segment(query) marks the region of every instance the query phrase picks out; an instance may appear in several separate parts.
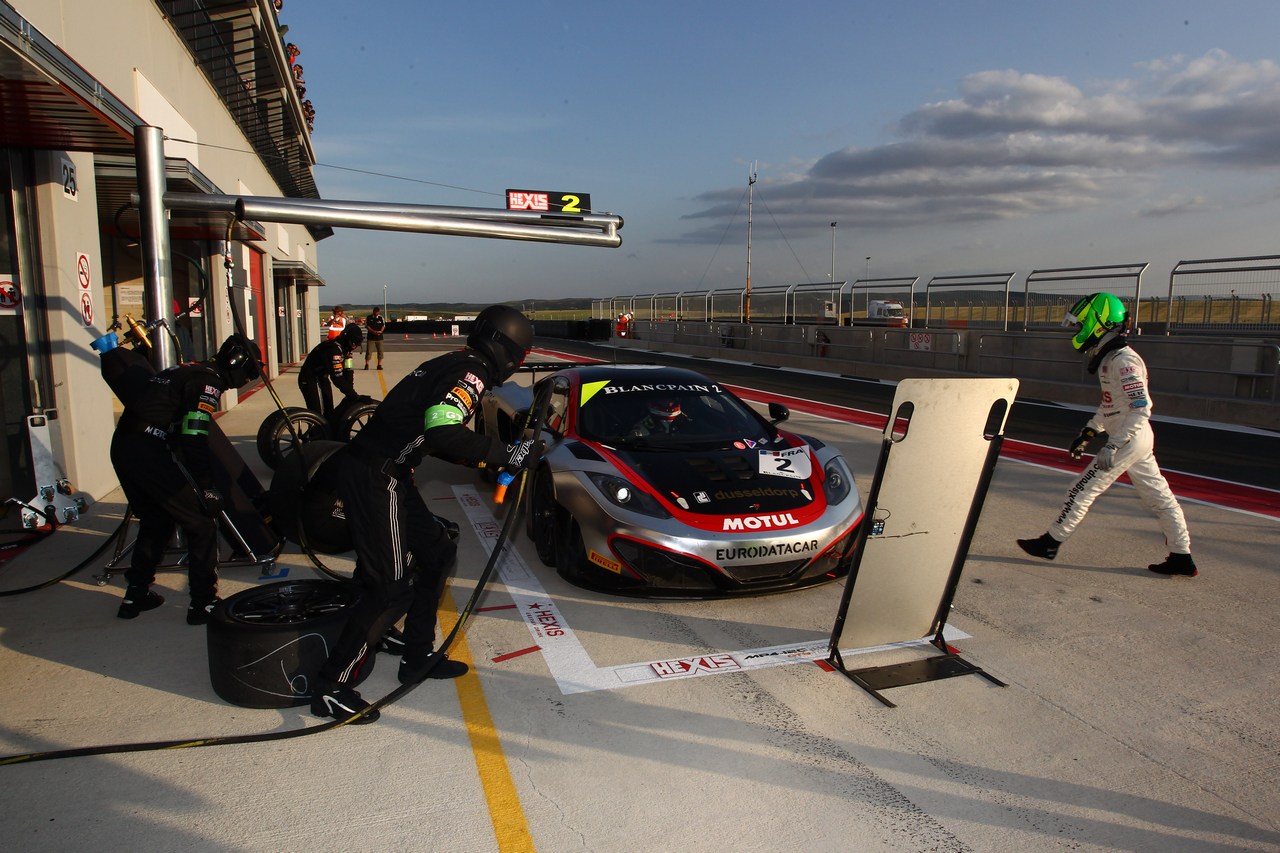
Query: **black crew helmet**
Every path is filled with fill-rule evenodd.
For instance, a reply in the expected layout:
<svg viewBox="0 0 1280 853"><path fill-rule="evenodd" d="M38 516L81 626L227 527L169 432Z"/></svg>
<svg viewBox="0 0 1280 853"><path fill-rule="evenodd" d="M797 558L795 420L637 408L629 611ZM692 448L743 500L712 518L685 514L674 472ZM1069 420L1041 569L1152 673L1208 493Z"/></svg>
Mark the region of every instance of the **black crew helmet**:
<svg viewBox="0 0 1280 853"><path fill-rule="evenodd" d="M214 359L218 369L227 381L230 388L237 388L261 376L260 352L256 344L239 332L228 337L223 343Z"/></svg>
<svg viewBox="0 0 1280 853"><path fill-rule="evenodd" d="M506 305L492 305L481 311L467 340L467 345L477 350L496 371L495 384L499 384L511 376L524 360L533 344L533 326L522 313Z"/></svg>
<svg viewBox="0 0 1280 853"><path fill-rule="evenodd" d="M350 352L362 346L363 342L363 331L361 326L355 323L349 322L343 329L341 333L337 336L344 350Z"/></svg>

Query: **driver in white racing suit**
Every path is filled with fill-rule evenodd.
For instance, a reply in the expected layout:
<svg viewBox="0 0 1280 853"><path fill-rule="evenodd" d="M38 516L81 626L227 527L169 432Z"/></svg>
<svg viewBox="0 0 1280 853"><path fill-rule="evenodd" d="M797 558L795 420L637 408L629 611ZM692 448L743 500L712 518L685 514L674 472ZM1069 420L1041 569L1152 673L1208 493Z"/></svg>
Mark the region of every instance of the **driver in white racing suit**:
<svg viewBox="0 0 1280 853"><path fill-rule="evenodd" d="M1019 539L1017 544L1028 554L1050 560L1056 557L1059 547L1071 536L1093 503L1126 471L1144 506L1158 519L1170 551L1164 562L1148 566L1151 571L1161 574L1194 577L1199 573L1190 553L1190 537L1181 507L1160 470L1154 455L1154 437L1150 422L1152 407L1144 361L1127 343L1128 317L1123 303L1111 293L1095 293L1077 302L1063 322L1076 330L1072 345L1084 354L1094 351L1088 368L1098 375L1101 388L1101 401L1097 410L1067 450L1073 458L1080 459L1091 440L1103 436L1106 442L1076 484L1068 490L1063 508L1046 533L1035 539Z"/></svg>

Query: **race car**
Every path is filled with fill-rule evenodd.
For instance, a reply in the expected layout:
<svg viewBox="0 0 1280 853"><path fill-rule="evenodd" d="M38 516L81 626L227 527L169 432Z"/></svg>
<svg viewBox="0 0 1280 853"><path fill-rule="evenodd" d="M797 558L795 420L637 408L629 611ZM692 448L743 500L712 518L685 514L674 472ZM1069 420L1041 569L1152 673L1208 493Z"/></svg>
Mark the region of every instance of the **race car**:
<svg viewBox="0 0 1280 853"><path fill-rule="evenodd" d="M525 489L527 533L542 561L578 586L624 594L655 597L714 597L782 591L830 581L844 573L864 513L855 480L838 450L822 441L777 429L790 414L783 404L770 403L768 421L722 385L693 370L649 365L545 364L530 367L556 370L530 386L509 382L485 394L474 427L508 442L526 434L529 411L545 410L542 437L547 446Z"/></svg>

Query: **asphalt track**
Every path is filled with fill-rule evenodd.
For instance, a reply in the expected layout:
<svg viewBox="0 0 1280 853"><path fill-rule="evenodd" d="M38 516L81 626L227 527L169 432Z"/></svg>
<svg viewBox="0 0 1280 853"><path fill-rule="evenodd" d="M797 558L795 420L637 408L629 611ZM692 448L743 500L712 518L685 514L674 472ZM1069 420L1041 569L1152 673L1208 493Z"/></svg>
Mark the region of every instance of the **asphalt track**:
<svg viewBox="0 0 1280 853"><path fill-rule="evenodd" d="M1158 529L1129 487L1111 488L1054 563L1026 558L1012 539L1042 532L1073 475L1006 455L997 468L952 608L948 641L1009 686L969 676L892 689L897 708L886 708L821 662L843 583L748 599L682 602L623 599L570 586L539 562L530 541L517 535L452 656L472 664L472 672L454 682L428 682L385 709L379 722L279 742L133 753L0 766L0 830L7 850L371 851L807 851L1280 851L1280 795L1275 784L1280 646L1280 519L1213 501L1184 501L1202 575L1190 580L1157 577L1144 567L1165 553ZM108 744L294 731L318 724L305 707L255 710L231 706L211 690L204 631L185 625L185 576L172 570L158 578L165 605L130 622L114 618L123 579L98 587L89 572L30 595L0 600L0 754ZM430 461L416 480L430 507L462 524L458 562L440 613L444 631L474 588L502 514L470 470ZM125 509L119 492L98 497L84 516L0 568L0 586L13 589L60 573L95 550ZM789 427L840 447L866 495L882 441L865 415L823 396L794 404ZM270 477L254 451L254 435L272 402L259 391L218 421L259 477ZM413 350L389 347L386 372L357 372L356 388L377 398L422 360L459 342L445 340ZM361 691L374 699L396 690L395 660L382 655ZM906 648L844 651L846 662L897 663L923 653ZM255 570L223 568L224 596L266 581ZM279 558L292 579L315 576L292 545ZM277 384L287 406L300 400L290 371ZM787 376L786 398L800 394L797 377ZM718 362L703 371L727 382Z"/></svg>

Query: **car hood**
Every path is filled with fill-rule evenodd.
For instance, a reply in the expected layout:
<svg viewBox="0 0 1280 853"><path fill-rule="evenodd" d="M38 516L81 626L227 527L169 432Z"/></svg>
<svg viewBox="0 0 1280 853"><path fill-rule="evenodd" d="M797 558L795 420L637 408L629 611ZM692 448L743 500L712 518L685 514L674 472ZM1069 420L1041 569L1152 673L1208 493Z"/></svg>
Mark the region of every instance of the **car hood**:
<svg viewBox="0 0 1280 853"><path fill-rule="evenodd" d="M652 450L623 448L614 450L614 455L642 481L648 484L676 515L705 516L708 521L731 515L779 516L777 526L792 526L816 515L826 507L821 484L822 472L808 446L802 445L778 450L757 448L710 450ZM685 518L700 527L695 519Z"/></svg>

